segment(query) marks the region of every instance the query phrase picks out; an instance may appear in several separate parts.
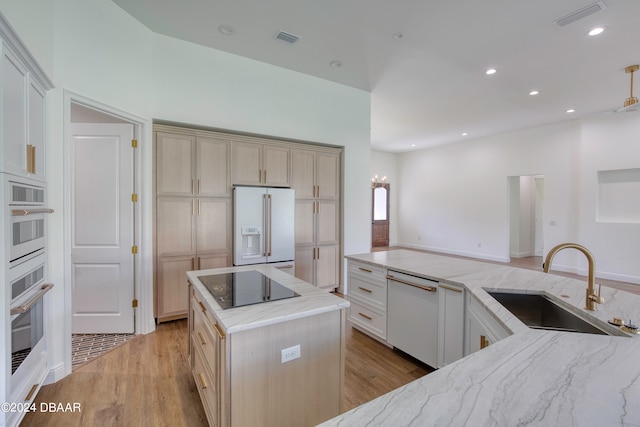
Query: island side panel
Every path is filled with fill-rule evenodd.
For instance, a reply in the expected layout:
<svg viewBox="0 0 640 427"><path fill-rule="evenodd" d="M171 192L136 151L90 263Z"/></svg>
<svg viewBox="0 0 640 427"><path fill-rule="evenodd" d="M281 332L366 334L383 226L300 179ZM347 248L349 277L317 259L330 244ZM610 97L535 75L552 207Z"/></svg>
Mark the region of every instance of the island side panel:
<svg viewBox="0 0 640 427"><path fill-rule="evenodd" d="M341 412L344 369L344 349L345 317L344 310L335 310L330 312L231 334L230 358L231 372L230 390L231 394L231 422L233 426L278 425L313 426L337 415ZM300 345L300 358L281 364L281 350Z"/></svg>

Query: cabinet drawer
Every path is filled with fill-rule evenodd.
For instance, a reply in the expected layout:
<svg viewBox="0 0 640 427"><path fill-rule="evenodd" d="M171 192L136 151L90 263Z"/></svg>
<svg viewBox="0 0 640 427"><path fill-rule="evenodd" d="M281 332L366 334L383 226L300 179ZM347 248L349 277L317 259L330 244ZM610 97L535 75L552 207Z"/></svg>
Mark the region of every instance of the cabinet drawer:
<svg viewBox="0 0 640 427"><path fill-rule="evenodd" d="M356 262L349 260L348 267L348 271L349 275L353 275L357 274L365 280L371 283L376 283L382 286L386 286L386 269L381 267L368 264L364 263Z"/></svg>
<svg viewBox="0 0 640 427"><path fill-rule="evenodd" d="M382 310L386 310L387 302L387 296L386 281L384 287L376 281L363 280L361 276L357 274L349 274L348 278L349 288L349 299L356 299L374 306Z"/></svg>
<svg viewBox="0 0 640 427"><path fill-rule="evenodd" d="M349 317L352 323L378 336L383 339L386 339L386 332L387 328L386 315L370 309L362 305L357 302L351 301L350 310L350 315Z"/></svg>
<svg viewBox="0 0 640 427"><path fill-rule="evenodd" d="M217 341L209 321L204 316L204 314L201 310L196 298L193 298L192 305L194 309L193 327L192 338L195 346L199 348L204 356L206 363L217 360ZM209 365L210 370L214 372L214 367Z"/></svg>
<svg viewBox="0 0 640 427"><path fill-rule="evenodd" d="M217 425L216 415L218 412L218 401L214 379L208 368L202 352L199 349L198 339L192 335L192 347L194 350L192 355L193 365L192 372L197 389L202 401L207 417L209 423L212 427Z"/></svg>

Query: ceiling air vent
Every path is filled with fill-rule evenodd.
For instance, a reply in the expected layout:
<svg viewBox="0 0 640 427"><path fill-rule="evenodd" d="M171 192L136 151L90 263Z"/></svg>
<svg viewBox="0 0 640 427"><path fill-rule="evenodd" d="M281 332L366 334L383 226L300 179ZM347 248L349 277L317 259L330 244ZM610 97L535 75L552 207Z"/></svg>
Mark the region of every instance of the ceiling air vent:
<svg viewBox="0 0 640 427"><path fill-rule="evenodd" d="M558 26L563 27L576 21L601 11L606 8L602 0L584 7L554 21Z"/></svg>
<svg viewBox="0 0 640 427"><path fill-rule="evenodd" d="M275 36L275 39L291 44L293 44L297 42L300 38L299 36L280 30Z"/></svg>

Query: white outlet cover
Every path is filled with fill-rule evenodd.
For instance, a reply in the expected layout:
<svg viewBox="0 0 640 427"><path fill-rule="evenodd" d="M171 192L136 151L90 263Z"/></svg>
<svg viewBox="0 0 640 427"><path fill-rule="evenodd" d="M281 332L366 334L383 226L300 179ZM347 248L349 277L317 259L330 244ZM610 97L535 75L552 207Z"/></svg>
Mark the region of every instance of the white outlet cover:
<svg viewBox="0 0 640 427"><path fill-rule="evenodd" d="M295 346L284 349L281 350L281 363L285 363L297 359L301 357L301 353L300 345Z"/></svg>

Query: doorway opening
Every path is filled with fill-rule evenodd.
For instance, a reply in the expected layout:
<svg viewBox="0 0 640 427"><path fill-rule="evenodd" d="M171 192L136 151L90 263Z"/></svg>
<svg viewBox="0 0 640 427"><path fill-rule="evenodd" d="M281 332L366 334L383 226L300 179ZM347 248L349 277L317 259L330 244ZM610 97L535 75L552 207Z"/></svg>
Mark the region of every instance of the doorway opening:
<svg viewBox="0 0 640 427"><path fill-rule="evenodd" d="M65 212L64 260L65 278L65 302L72 309L65 313L65 370L68 375L74 364L78 365L77 353L86 353L87 345L91 346L90 353L97 354L124 340L111 338L150 332L154 330L144 320L152 313L151 298L141 277L149 273L147 264L141 266L141 255L138 250L142 237L151 231L141 227L142 209L139 203L142 181L140 147L148 121L65 90L64 104L65 112L64 142L65 170L64 174Z"/></svg>
<svg viewBox="0 0 640 427"><path fill-rule="evenodd" d="M543 251L543 216L544 194L544 175L531 175L529 176L514 176L508 177L509 204L509 258L542 257Z"/></svg>
<svg viewBox="0 0 640 427"><path fill-rule="evenodd" d="M387 183L372 183L372 248L389 246L389 208L390 204L389 199L390 185Z"/></svg>

